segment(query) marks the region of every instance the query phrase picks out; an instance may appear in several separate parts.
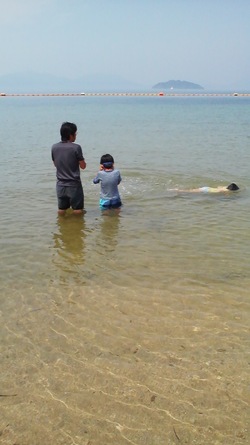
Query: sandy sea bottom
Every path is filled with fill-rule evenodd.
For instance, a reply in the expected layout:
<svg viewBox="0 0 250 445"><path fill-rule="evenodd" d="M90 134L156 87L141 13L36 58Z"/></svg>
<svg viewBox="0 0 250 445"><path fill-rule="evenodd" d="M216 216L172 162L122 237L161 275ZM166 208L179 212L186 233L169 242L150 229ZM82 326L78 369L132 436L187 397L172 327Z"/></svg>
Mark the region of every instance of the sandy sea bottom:
<svg viewBox="0 0 250 445"><path fill-rule="evenodd" d="M250 113L249 98L168 98L97 97L45 98L6 98L1 101L2 117L2 142L11 135L0 151L1 202L0 335L0 444L7 445L244 445L249 444L249 297L250 280L249 195L249 119ZM82 144L88 167L82 174L87 213L84 219L56 220L55 171L50 159L50 146L59 138L59 125L66 119L78 124L78 142ZM119 218L102 218L98 207L99 189L91 182L98 168L100 156L107 151L113 155L123 178L120 189L124 205ZM223 185L234 180L241 188L241 192L230 197L181 195L168 189Z"/></svg>
<svg viewBox="0 0 250 445"><path fill-rule="evenodd" d="M216 295L214 289L195 287L188 297L170 285L168 290L154 290L136 286L131 287L110 285L76 286L63 289L51 285L42 289L32 285L22 289L14 287L6 291L4 308L1 314L2 339L1 372L1 397L0 442L7 445L75 444L79 445L128 444L148 444L152 445L179 444L249 444L249 398L247 392L248 371L247 350L249 335L247 328L246 304L226 288ZM19 301L19 311L14 307Z"/></svg>

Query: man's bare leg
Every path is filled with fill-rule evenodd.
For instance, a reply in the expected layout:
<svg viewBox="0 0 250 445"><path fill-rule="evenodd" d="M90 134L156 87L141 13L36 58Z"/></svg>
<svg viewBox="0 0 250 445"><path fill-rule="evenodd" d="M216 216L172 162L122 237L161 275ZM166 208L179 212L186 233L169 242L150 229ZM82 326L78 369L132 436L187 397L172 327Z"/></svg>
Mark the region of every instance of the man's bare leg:
<svg viewBox="0 0 250 445"><path fill-rule="evenodd" d="M73 210L73 212L72 213L76 215L79 215L87 213L86 212L86 210L85 209L82 209L78 210Z"/></svg>
<svg viewBox="0 0 250 445"><path fill-rule="evenodd" d="M58 209L58 215L62 215L61 216L65 215L66 211L67 210Z"/></svg>

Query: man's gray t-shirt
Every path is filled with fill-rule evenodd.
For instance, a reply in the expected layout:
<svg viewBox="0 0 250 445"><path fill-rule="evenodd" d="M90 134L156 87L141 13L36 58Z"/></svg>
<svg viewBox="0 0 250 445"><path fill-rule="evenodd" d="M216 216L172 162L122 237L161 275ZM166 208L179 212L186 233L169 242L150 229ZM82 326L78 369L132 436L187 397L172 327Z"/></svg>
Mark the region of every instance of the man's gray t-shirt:
<svg viewBox="0 0 250 445"><path fill-rule="evenodd" d="M102 170L97 173L97 175L93 181L96 184L100 182L101 182L101 190L100 197L103 199L120 199L120 197L118 189L118 185L121 181L121 176L119 170L112 170L108 171Z"/></svg>
<svg viewBox="0 0 250 445"><path fill-rule="evenodd" d="M64 186L73 186L77 185L81 183L79 161L84 160L82 149L80 145L72 142L62 142L54 144L51 151L52 159L56 167L57 184Z"/></svg>

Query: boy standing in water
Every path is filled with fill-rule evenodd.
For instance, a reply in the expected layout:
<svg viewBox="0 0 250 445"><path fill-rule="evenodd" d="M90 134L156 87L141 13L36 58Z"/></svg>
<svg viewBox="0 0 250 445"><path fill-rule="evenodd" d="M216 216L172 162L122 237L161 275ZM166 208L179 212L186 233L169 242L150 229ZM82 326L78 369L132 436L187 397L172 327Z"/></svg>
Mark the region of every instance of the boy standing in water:
<svg viewBox="0 0 250 445"><path fill-rule="evenodd" d="M106 154L101 157L100 162L100 170L97 174L93 181L94 184L101 183L100 202L100 207L103 209L112 209L121 207L122 205L118 189L118 185L119 185L122 179L119 170L114 169L114 158L110 154Z"/></svg>

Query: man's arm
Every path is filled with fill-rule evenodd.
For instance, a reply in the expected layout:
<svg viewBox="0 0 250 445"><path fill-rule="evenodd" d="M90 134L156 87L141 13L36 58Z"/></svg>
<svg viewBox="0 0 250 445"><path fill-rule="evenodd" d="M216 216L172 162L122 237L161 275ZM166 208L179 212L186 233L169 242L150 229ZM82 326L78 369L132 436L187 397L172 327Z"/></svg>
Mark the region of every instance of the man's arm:
<svg viewBox="0 0 250 445"><path fill-rule="evenodd" d="M51 153L51 158L54 165L55 167L55 163L53 151L53 147L52 146Z"/></svg>
<svg viewBox="0 0 250 445"><path fill-rule="evenodd" d="M77 144L73 144L75 145L75 154L77 159L79 163L79 167L84 170L86 167L86 163L84 158L83 155L81 146Z"/></svg>
<svg viewBox="0 0 250 445"><path fill-rule="evenodd" d="M86 168L86 164L85 160L81 160L80 162L79 160L79 164L80 168L84 170Z"/></svg>

